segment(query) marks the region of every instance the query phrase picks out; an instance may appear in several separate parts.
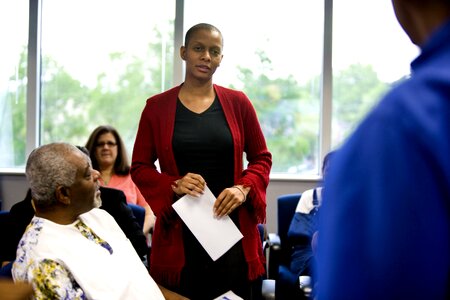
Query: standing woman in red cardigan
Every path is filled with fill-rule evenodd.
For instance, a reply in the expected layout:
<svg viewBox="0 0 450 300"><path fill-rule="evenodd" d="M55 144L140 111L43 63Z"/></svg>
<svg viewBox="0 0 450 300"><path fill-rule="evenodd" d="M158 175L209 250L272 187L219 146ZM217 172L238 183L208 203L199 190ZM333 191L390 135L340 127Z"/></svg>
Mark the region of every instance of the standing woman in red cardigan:
<svg viewBox="0 0 450 300"><path fill-rule="evenodd" d="M187 30L184 46L180 47L180 54L186 65L185 82L180 85L148 99L141 116L133 152L131 173L133 179L155 212L157 218L152 241L151 274L157 282L192 299L212 299L230 290L245 299L252 299L252 290L256 290L258 278L264 273L264 259L257 224L265 222L266 210L266 193L272 161L253 106L244 93L213 84L212 77L222 60L223 38L220 30L210 24L200 23ZM172 208L172 204L185 194L197 196L204 191L206 184L216 197L213 213L219 217L228 215L241 231L244 237L219 259L213 261ZM244 152L248 163L244 169ZM161 170L154 165L157 159ZM222 233L216 232L219 239Z"/></svg>

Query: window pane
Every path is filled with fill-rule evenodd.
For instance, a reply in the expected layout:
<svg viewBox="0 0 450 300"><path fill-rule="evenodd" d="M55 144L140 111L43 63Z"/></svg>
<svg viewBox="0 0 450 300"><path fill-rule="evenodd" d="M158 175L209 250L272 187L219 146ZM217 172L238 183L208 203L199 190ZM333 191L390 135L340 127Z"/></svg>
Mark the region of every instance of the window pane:
<svg viewBox="0 0 450 300"><path fill-rule="evenodd" d="M390 1L350 0L334 0L333 27L333 95L332 142L333 146L339 145L354 129L371 108L394 83L410 74L410 63L418 54L418 48L412 44L397 22Z"/></svg>
<svg viewBox="0 0 450 300"><path fill-rule="evenodd" d="M2 42L2 53L0 56L0 162L0 168L12 168L24 166L25 162L26 121L26 98L27 54L28 24L28 1L24 0L19 0L15 1L0 1L0 38Z"/></svg>
<svg viewBox="0 0 450 300"><path fill-rule="evenodd" d="M99 0L94 1L84 0L73 1L65 0L47 0L43 2L42 65L42 98L41 143L65 141L79 145L85 144L91 131L99 125L109 124L117 128L127 146L130 157L141 112L148 97L163 90L172 85L173 59L173 24L175 9L174 1L125 0L121 1Z"/></svg>
<svg viewBox="0 0 450 300"><path fill-rule="evenodd" d="M224 57L220 67L216 72L214 82L217 84L243 90L250 99L255 107L270 150L273 156L272 173L317 174L319 140L320 76L322 63L323 31L323 1L311 0L307 1L289 0L270 1L266 0L224 1L214 10L210 1L200 0L185 0L185 32L193 25L202 22L211 23L220 29L224 37Z"/></svg>

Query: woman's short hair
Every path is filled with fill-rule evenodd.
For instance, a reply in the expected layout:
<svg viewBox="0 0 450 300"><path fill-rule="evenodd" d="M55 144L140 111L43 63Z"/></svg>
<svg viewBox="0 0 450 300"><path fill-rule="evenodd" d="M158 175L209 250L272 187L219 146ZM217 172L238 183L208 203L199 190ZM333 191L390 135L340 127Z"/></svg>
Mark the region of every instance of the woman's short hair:
<svg viewBox="0 0 450 300"><path fill-rule="evenodd" d="M88 149L90 158L91 158L93 169L100 170L98 162L96 156L95 157L96 149L100 136L107 133L111 133L115 138L117 146L117 157L114 164L114 172L119 175L128 175L130 170L130 166L126 150L125 145L117 130L113 127L109 125L100 125L91 133L85 146Z"/></svg>
<svg viewBox="0 0 450 300"><path fill-rule="evenodd" d="M215 31L219 33L222 39L222 46L223 44L223 36L221 32L218 28L213 25L206 23L200 23L193 26L186 32L185 37L184 46L187 47L193 34L200 30L204 30Z"/></svg>

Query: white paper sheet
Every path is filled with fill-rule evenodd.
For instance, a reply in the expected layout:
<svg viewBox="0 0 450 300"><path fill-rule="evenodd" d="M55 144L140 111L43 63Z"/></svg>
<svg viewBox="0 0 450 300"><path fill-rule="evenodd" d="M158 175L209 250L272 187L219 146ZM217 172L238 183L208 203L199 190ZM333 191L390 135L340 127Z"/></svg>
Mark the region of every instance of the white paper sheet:
<svg viewBox="0 0 450 300"><path fill-rule="evenodd" d="M228 292L214 299L215 300L244 300L244 299L238 296L233 292L232 291L228 291Z"/></svg>
<svg viewBox="0 0 450 300"><path fill-rule="evenodd" d="M230 218L226 216L219 218L214 217L213 210L213 204L216 199L207 186L204 192L201 196L197 197L186 195L181 198L172 205L175 210L212 259L215 261L225 253L244 236L242 234Z"/></svg>

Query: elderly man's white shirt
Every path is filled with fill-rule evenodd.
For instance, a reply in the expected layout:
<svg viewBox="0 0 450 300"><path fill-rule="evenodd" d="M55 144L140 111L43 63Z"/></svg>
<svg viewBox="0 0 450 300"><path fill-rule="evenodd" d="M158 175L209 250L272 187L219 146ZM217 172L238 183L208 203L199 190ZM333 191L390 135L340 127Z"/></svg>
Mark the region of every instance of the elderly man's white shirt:
<svg viewBox="0 0 450 300"><path fill-rule="evenodd" d="M13 277L15 281L35 281L33 270L38 264L47 259L56 261L66 269L77 283L88 299L164 299L163 295L143 264L132 245L111 215L103 210L95 208L90 211L79 216L80 220L111 247L112 253L106 248L86 238L75 225L78 221L68 225L60 225L46 219L34 217L18 246L16 261L13 266Z"/></svg>

